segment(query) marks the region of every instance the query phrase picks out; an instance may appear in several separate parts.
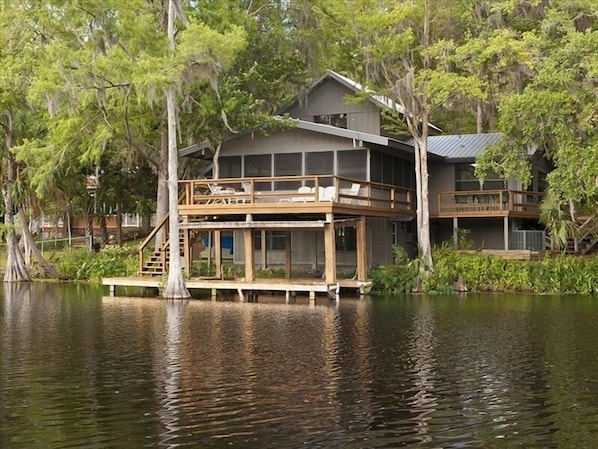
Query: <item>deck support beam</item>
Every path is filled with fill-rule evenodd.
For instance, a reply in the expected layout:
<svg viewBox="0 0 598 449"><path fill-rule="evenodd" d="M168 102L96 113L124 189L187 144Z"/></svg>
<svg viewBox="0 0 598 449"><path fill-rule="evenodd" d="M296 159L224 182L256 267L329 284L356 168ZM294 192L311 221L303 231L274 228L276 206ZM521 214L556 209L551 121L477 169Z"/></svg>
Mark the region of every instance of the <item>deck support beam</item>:
<svg viewBox="0 0 598 449"><path fill-rule="evenodd" d="M504 250L509 250L509 220L508 216L505 216L504 219L503 227L504 237Z"/></svg>
<svg viewBox="0 0 598 449"><path fill-rule="evenodd" d="M184 269L188 278L191 276L192 259L192 255L190 239L190 229L183 229L183 245L184 265Z"/></svg>
<svg viewBox="0 0 598 449"><path fill-rule="evenodd" d="M325 281L327 285L336 284L336 257L335 234L335 228L333 218L331 214L327 214L327 224L324 229L325 263Z"/></svg>
<svg viewBox="0 0 598 449"><path fill-rule="evenodd" d="M267 241L266 230L262 230L260 231L261 239L261 267L263 270L267 269L268 265L267 254Z"/></svg>
<svg viewBox="0 0 598 449"><path fill-rule="evenodd" d="M252 229L248 228L243 230L244 239L245 259L245 281L250 282L255 281L255 272L254 249L254 234ZM264 243L262 240L262 246Z"/></svg>
<svg viewBox="0 0 598 449"><path fill-rule="evenodd" d="M367 278L367 254L366 250L367 246L366 234L366 218L362 216L356 224L356 258L357 280L361 281L365 281Z"/></svg>
<svg viewBox="0 0 598 449"><path fill-rule="evenodd" d="M285 276L288 280L291 278L292 267L292 263L291 232L286 230L285 235Z"/></svg>
<svg viewBox="0 0 598 449"><path fill-rule="evenodd" d="M222 252L222 246L221 231L214 231L213 243L214 247L214 259L216 271L216 278L222 278L223 274L222 259L223 261Z"/></svg>
<svg viewBox="0 0 598 449"><path fill-rule="evenodd" d="M458 249L458 238L459 222L458 217L453 217L453 235L452 233L453 243L454 249Z"/></svg>

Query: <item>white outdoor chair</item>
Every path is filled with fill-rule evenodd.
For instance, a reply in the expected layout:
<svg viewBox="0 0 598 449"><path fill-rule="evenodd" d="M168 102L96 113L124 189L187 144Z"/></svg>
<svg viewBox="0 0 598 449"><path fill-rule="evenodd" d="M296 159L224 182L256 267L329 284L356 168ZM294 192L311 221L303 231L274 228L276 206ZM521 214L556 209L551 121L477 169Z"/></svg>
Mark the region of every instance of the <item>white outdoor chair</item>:
<svg viewBox="0 0 598 449"><path fill-rule="evenodd" d="M333 202L335 199L335 187L333 186L328 186L324 188L320 187L320 189L324 189L319 192L319 200L322 201L326 201Z"/></svg>
<svg viewBox="0 0 598 449"><path fill-rule="evenodd" d="M314 197L310 195L311 196L295 196L291 198L291 202L309 202L314 201ZM307 186L302 186L298 188L297 193L300 194L311 194L313 193L313 189L311 187Z"/></svg>

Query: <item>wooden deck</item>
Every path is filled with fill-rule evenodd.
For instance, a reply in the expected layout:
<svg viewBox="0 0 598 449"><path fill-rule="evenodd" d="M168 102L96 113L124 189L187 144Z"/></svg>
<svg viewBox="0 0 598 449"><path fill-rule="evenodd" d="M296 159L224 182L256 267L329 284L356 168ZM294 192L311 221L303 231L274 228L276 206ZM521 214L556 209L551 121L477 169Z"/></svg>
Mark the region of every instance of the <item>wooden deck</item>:
<svg viewBox="0 0 598 449"><path fill-rule="evenodd" d="M225 290L232 290L237 292L241 301L259 292L275 292L284 293L288 298L296 293L305 293L309 295L310 300L315 300L316 294L326 294L329 298L339 299L341 289L353 289L361 295L368 294L371 288L371 282L348 279L338 280L336 284L327 284L321 279L257 279L253 281L247 281L243 278L233 279L195 278L186 280L186 287L190 290L208 290L210 298L215 299L218 291ZM137 276L135 277L126 277L104 278L101 284L109 287L110 296L115 296L118 287L163 288L163 277Z"/></svg>
<svg viewBox="0 0 598 449"><path fill-rule="evenodd" d="M538 219L540 211L539 207L544 194L540 192L509 190L483 190L481 191L462 191L440 192L437 196L437 207L431 210L431 218L498 217L529 218Z"/></svg>
<svg viewBox="0 0 598 449"><path fill-rule="evenodd" d="M230 178L214 180L184 180L179 182L183 194L179 206L180 217L229 216L234 215L287 216L291 214L313 216L331 214L336 215L386 217L406 216L413 217L415 213L415 198L412 190L381 183L368 182L340 177L328 176L298 176L251 178Z"/></svg>

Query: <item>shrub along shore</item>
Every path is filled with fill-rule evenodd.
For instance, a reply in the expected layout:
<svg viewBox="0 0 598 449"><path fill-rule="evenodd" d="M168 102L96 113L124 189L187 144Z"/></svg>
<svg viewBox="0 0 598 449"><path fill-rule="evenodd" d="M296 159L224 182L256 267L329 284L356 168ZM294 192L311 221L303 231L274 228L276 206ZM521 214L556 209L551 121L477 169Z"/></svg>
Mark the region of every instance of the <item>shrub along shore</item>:
<svg viewBox="0 0 598 449"><path fill-rule="evenodd" d="M379 293L410 293L415 291L430 293L456 293L461 291L478 292L520 292L546 294L598 294L598 255L582 256L551 254L540 260L518 260L508 259L476 253L459 253L446 244L433 250L434 272L430 274L421 273L419 269L421 263L418 259L410 260L402 248L395 247L395 263L371 270L370 276L373 281L373 291ZM104 277L134 276L138 269L138 254L136 245L131 244L120 247L107 247L96 253L85 249L75 249L71 251L59 251L48 258L54 264L58 271L61 279L98 282Z"/></svg>
<svg viewBox="0 0 598 449"><path fill-rule="evenodd" d="M418 260L410 262L401 248L395 248L395 264L380 267L372 271L371 276L374 282L373 290L382 293L406 293L414 291L433 293L450 293L462 291L479 292L520 292L546 294L598 294L598 255L582 256L551 254L540 260L515 260L479 254L461 254L446 245L433 250L434 272L430 274L420 273Z"/></svg>

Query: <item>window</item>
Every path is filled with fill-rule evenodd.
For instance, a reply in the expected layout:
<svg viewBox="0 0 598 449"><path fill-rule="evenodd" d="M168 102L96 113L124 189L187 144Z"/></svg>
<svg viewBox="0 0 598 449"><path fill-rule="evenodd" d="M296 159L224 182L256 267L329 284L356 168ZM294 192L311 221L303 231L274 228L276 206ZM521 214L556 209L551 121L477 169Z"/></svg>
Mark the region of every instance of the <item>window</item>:
<svg viewBox="0 0 598 449"><path fill-rule="evenodd" d="M347 114L343 113L337 114L331 114L315 115L313 118L315 123L319 123L334 126L340 128L347 129Z"/></svg>
<svg viewBox="0 0 598 449"><path fill-rule="evenodd" d="M459 164L455 166L455 190L460 191L485 190L497 190L506 188L506 183L504 179L499 178L497 174L490 174L486 179L482 180L475 177L475 166L472 164Z"/></svg>
<svg viewBox="0 0 598 449"><path fill-rule="evenodd" d="M344 150L342 151L338 151L338 176L341 176L353 179L362 180L367 180L367 154L366 150Z"/></svg>
<svg viewBox="0 0 598 449"><path fill-rule="evenodd" d="M241 177L241 156L228 156L224 157L219 157L219 178L234 178Z"/></svg>
<svg viewBox="0 0 598 449"><path fill-rule="evenodd" d="M336 229L335 245L337 250L342 251L356 251L356 231L354 227L349 227L341 226Z"/></svg>
<svg viewBox="0 0 598 449"><path fill-rule="evenodd" d="M286 233L281 231L265 231L266 244L266 248L270 250L285 250L286 244ZM262 231L254 231L254 250L262 250Z"/></svg>
<svg viewBox="0 0 598 449"><path fill-rule="evenodd" d="M274 154L274 176L286 176L301 175L302 169L302 153L292 153L284 154ZM275 185L276 190L287 190L296 189L301 185L299 181L285 181L281 182L276 182Z"/></svg>
<svg viewBox="0 0 598 449"><path fill-rule="evenodd" d="M455 166L455 190L460 191L480 190L479 180L474 176L474 167L469 164L461 164Z"/></svg>

